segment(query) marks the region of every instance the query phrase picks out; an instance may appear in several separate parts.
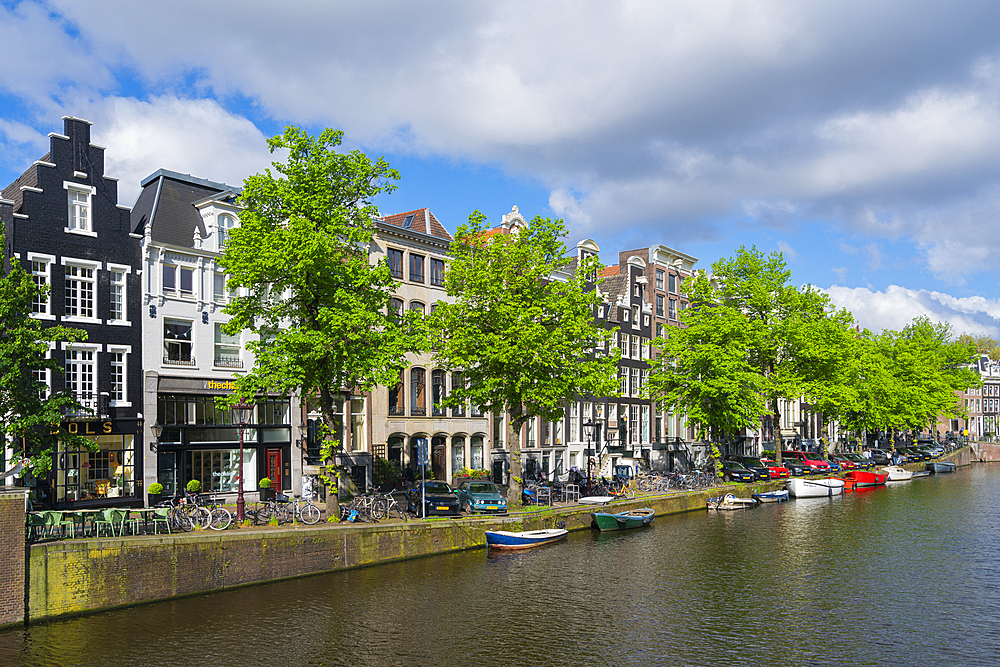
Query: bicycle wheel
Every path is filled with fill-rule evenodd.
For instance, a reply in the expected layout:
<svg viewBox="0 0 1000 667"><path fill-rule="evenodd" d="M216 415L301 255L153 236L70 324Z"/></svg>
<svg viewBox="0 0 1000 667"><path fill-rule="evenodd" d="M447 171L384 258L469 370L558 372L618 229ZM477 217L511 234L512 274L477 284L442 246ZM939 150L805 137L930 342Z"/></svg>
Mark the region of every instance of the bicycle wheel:
<svg viewBox="0 0 1000 667"><path fill-rule="evenodd" d="M203 506L193 507L190 514L191 518L195 525L203 529L208 529L211 524L211 513L209 509Z"/></svg>
<svg viewBox="0 0 1000 667"><path fill-rule="evenodd" d="M288 503L277 506L275 515L277 516L279 524L289 523L292 522L294 515L294 510Z"/></svg>
<svg viewBox="0 0 1000 667"><path fill-rule="evenodd" d="M210 515L211 519L210 524L210 528L214 530L224 530L229 527L232 521L232 517L228 510L222 507L216 507L211 510Z"/></svg>
<svg viewBox="0 0 1000 667"><path fill-rule="evenodd" d="M382 497L378 497L373 499L370 506L370 510L372 517L376 520L385 519L388 513L386 500Z"/></svg>
<svg viewBox="0 0 1000 667"><path fill-rule="evenodd" d="M189 532L193 530L194 524L189 515L184 511L178 508L172 507L167 514L170 522L171 530L185 532Z"/></svg>
<svg viewBox="0 0 1000 667"><path fill-rule="evenodd" d="M320 510L314 505L310 503L306 503L300 510L300 518L303 523L310 525L317 523L320 520L321 516Z"/></svg>
<svg viewBox="0 0 1000 667"><path fill-rule="evenodd" d="M391 516L392 512L395 512L398 517L405 521L408 521L408 515L398 503L393 499L389 512L389 516Z"/></svg>
<svg viewBox="0 0 1000 667"><path fill-rule="evenodd" d="M273 514L273 508L267 504L257 509L254 514L253 521L254 525L263 525L268 524Z"/></svg>

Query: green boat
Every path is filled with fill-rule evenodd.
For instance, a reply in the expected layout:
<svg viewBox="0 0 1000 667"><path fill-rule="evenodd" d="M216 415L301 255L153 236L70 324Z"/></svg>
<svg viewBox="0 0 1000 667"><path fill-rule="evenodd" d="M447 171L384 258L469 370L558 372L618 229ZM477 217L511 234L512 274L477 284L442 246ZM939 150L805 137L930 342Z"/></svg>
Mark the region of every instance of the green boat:
<svg viewBox="0 0 1000 667"><path fill-rule="evenodd" d="M602 531L608 531L630 529L651 525L655 518L655 511L650 508L641 508L615 514L600 512L592 513L592 527Z"/></svg>

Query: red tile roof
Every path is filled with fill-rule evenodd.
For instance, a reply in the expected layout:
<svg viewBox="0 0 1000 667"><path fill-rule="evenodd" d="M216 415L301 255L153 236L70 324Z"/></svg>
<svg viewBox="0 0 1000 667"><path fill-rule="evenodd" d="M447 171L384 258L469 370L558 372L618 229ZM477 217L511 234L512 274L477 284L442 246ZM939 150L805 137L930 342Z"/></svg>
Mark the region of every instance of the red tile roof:
<svg viewBox="0 0 1000 667"><path fill-rule="evenodd" d="M606 267L599 272L599 277L605 277L614 276L619 274L619 268L618 264Z"/></svg>
<svg viewBox="0 0 1000 667"><path fill-rule="evenodd" d="M412 222L408 228L414 231L450 241L454 239L427 207L416 210L385 216L380 219L385 223L397 227L402 228L407 217L413 215Z"/></svg>

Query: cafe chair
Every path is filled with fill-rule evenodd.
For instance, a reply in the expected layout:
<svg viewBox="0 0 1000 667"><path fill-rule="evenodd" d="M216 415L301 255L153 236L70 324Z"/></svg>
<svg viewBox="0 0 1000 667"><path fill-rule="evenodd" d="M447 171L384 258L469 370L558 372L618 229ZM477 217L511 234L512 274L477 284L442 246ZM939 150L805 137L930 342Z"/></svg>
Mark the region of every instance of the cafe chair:
<svg viewBox="0 0 1000 667"><path fill-rule="evenodd" d="M156 508L149 519L153 525L153 531L156 535L157 527L161 524L166 527L167 533L171 534L169 514L170 508Z"/></svg>

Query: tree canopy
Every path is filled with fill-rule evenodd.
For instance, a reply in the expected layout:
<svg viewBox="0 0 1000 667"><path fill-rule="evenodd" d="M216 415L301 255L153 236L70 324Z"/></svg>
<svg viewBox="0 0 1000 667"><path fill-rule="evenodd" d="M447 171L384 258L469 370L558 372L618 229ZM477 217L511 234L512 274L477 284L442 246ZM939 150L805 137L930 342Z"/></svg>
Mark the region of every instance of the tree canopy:
<svg viewBox="0 0 1000 667"><path fill-rule="evenodd" d="M519 439L522 426L533 416L552 421L563 418L566 403L582 396L606 396L616 392L615 359L593 351L608 342L610 333L596 326L595 309L601 297L585 279L600 267L596 257L585 258L571 275L561 275L571 263L563 240L567 233L562 221L537 217L514 233L489 233L485 216L477 210L456 232L444 285L452 303L439 303L429 321L436 363L446 370L460 371L462 380L445 400L445 405L459 405L467 401L488 411L509 415L508 441L512 477L519 477L521 469ZM515 478L511 499L519 499L520 489Z"/></svg>
<svg viewBox="0 0 1000 667"><path fill-rule="evenodd" d="M377 384L391 384L405 364L405 353L419 345L419 337L404 326L407 321L390 312L390 296L394 285L387 263L371 261L370 249L378 211L372 200L376 195L393 191L399 175L381 158L374 161L361 151L339 152L343 132L327 129L316 137L295 126L268 140L271 152L288 149L287 161L271 163L277 175L270 170L248 177L237 203L242 207L239 227L230 233L220 264L229 275L227 287L244 289L223 311L233 317L224 329L232 335L247 329L260 337L246 345L256 356L252 371L236 378L237 389L232 400L270 392L289 393L298 391L321 410L327 434L334 432L336 402L345 391L366 390Z"/></svg>
<svg viewBox="0 0 1000 667"><path fill-rule="evenodd" d="M71 391L48 392L46 384L35 377L35 371L48 370L53 377L63 372L62 366L48 352L54 343L86 340L86 332L61 326L43 327L40 321L31 317L33 299L47 296L49 286L37 286L32 277L15 262L0 278L0 349L0 443L10 442L15 451L30 459L35 475L42 475L50 469L54 450L59 440L84 449L96 449L96 443L68 432L62 424L64 412L81 412L81 406ZM0 229L0 248L4 245L3 229Z"/></svg>

